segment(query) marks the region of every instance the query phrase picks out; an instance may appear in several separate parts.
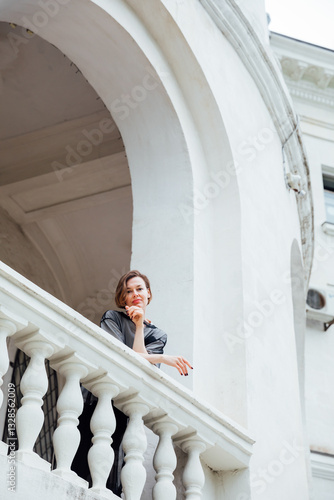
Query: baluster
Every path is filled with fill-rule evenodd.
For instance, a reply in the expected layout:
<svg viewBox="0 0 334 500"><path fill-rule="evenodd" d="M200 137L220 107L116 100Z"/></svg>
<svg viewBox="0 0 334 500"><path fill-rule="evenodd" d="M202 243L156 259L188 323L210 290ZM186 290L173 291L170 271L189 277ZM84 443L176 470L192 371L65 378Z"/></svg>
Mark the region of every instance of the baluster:
<svg viewBox="0 0 334 500"><path fill-rule="evenodd" d="M0 318L0 388L2 387L3 381L3 377L7 372L9 365L9 361L7 345L7 338L15 333L17 329L14 323L5 319ZM6 455L7 455L7 445L0 440L0 453ZM4 397L3 391L4 390L0 389L0 409L3 403Z"/></svg>
<svg viewBox="0 0 334 500"><path fill-rule="evenodd" d="M176 500L176 489L173 483L174 478L173 473L176 467L177 462L172 440L172 436L178 431L177 425L165 420L161 420L154 423L152 427L153 431L159 436L159 442L154 457L153 462L155 470L157 473L155 477L156 479L156 483L153 489L153 500Z"/></svg>
<svg viewBox="0 0 334 500"><path fill-rule="evenodd" d="M71 468L72 463L80 442L80 433L77 427L79 422L78 418L83 410L83 400L80 385L80 379L85 377L89 371L82 363L73 361L72 357L56 367L59 373L65 377L65 382L57 403L57 411L59 415L56 429L53 436L53 441L57 466L53 473L87 488L87 482L78 476Z"/></svg>
<svg viewBox="0 0 334 500"><path fill-rule="evenodd" d="M130 418L127 429L124 436L122 445L125 453L125 465L122 470L121 475L121 480L126 500L140 500L146 479L146 471L143 465L144 457L143 455L146 450L147 444L147 440L144 428L143 420L143 416L147 414L149 410L148 406L142 403L132 401L123 405L122 410Z"/></svg>
<svg viewBox="0 0 334 500"><path fill-rule="evenodd" d="M23 350L31 359L27 368L21 380L20 387L23 397L21 401L22 405L18 410L16 419L19 448L16 455L17 459L39 468L46 470L50 470L50 464L38 456L33 450L34 445L44 422L44 413L41 407L43 403L42 399L47 390L48 384L48 380L45 365L45 358L51 356L54 350L50 344L44 341L38 340L30 340L23 344Z"/></svg>
<svg viewBox="0 0 334 500"><path fill-rule="evenodd" d="M91 419L90 425L93 435L92 441L93 445L90 449L88 455L88 461L92 479L93 486L90 490L107 497L112 498L119 498L106 488L106 483L112 467L114 459L114 452L111 446L112 440L111 435L115 432L116 422L114 412L112 408L111 401L118 394L119 390L117 386L105 380L90 385L90 389L98 398L98 403Z"/></svg>
<svg viewBox="0 0 334 500"><path fill-rule="evenodd" d="M187 500L197 500L201 498L202 494L202 489L205 482L205 478L199 455L206 449L206 445L198 438L194 437L187 440L181 443L181 447L188 455L187 463L184 470L183 477L183 482L185 489L185 496Z"/></svg>

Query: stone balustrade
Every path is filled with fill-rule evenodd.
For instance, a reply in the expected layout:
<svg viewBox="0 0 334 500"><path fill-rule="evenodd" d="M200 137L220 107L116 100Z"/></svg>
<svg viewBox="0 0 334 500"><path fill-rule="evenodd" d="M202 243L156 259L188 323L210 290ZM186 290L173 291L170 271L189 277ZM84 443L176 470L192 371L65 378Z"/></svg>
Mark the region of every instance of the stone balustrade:
<svg viewBox="0 0 334 500"><path fill-rule="evenodd" d="M115 420L111 401L130 417L123 441L123 447L126 454L121 476L125 500L140 500L146 478L143 457L146 447L145 425L160 438L152 461L157 475L152 497L156 500L174 500L177 494L173 481L173 473L177 465L175 446L179 447L189 456L182 476L186 500L201 499L204 480L203 463L217 471L241 469L248 466L253 442L244 430L169 377L76 312L30 282L0 262L0 383L8 369L7 338L31 358L21 381L22 401L16 417L19 448L16 454L16 461L41 470L75 486L88 488L88 484L71 470L71 465L79 444L78 418L83 408L80 382L99 399L91 421L93 437L88 459L93 484L90 490L97 498L118 498L106 488L106 482L114 460L113 451L110 445L115 427ZM61 375L64 382L57 404L58 424L53 436L57 467L53 472L50 465L32 450L43 423L42 399L47 389L48 380L45 369L45 359L49 360L52 367ZM7 445L1 441L0 456L7 455ZM7 404L1 393L0 403Z"/></svg>

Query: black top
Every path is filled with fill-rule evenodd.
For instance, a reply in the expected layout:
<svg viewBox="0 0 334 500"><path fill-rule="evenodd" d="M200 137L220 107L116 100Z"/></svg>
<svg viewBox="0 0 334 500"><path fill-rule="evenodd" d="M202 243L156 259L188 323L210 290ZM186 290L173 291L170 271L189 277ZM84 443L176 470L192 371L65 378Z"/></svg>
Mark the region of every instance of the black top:
<svg viewBox="0 0 334 500"><path fill-rule="evenodd" d="M134 338L135 336L136 326L126 313L111 310L107 310L101 318L101 328L112 335L126 345L131 348L133 347ZM155 326L144 320L144 340L146 349L149 354L162 354L167 340L167 334Z"/></svg>
<svg viewBox="0 0 334 500"><path fill-rule="evenodd" d="M108 333L129 347L132 348L135 336L136 326L129 317L125 313L112 310L108 310L103 315L101 319L101 328ZM146 349L149 354L163 354L164 347L167 341L167 334L155 326L146 321L144 323L144 340ZM84 403L91 404L98 400L86 388L81 387ZM155 366L160 366L160 363Z"/></svg>

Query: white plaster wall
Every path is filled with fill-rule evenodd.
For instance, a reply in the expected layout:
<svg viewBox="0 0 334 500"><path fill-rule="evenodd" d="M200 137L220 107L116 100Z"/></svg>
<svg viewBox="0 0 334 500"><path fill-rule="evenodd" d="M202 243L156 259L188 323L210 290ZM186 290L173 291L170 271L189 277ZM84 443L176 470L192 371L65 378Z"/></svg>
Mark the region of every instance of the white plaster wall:
<svg viewBox="0 0 334 500"><path fill-rule="evenodd" d="M334 112L329 106L303 101L296 99L295 104L299 115L310 168L310 174L314 203L314 224L315 240L313 266L309 286L322 290L326 289L327 284L334 284L334 237L324 233L321 226L326 219L322 173L322 164L334 168L334 143L332 130L334 123ZM306 332L305 353L305 412L309 445L312 450L331 455L334 454L333 442L331 438L334 432L334 404L332 396L332 389L334 381L334 371L332 359L332 354L334 347L334 326L324 332L322 323L309 320ZM333 496L334 486L333 477L328 474L328 478L313 476L312 481L315 500L328 500Z"/></svg>
<svg viewBox="0 0 334 500"><path fill-rule="evenodd" d="M333 496L333 480L326 479L315 477L317 478L313 478L315 495L314 496L314 500L332 500Z"/></svg>
<svg viewBox="0 0 334 500"><path fill-rule="evenodd" d="M325 333L320 325L307 328L306 345L306 411L308 432L311 450L334 455L334 449L332 437L334 432L334 404L331 398L334 378L334 369L332 359L332 355L334 348L334 326L330 327Z"/></svg>
<svg viewBox="0 0 334 500"><path fill-rule="evenodd" d="M282 498L308 498L303 442L303 435L297 371L296 350L289 279L290 273L290 249L293 237L299 239L299 225L294 194L287 192L285 185L280 143L270 118L249 76L225 48L224 52L229 60L229 70L221 68L224 92L220 99L226 126L239 166L238 181L240 192L242 220L244 305L244 316L240 318L241 334L233 338L230 347L232 351L231 363L237 350L247 349L247 424L256 437L255 454L251 465L253 493L254 498L260 498L264 492L270 498ZM289 466L282 464L279 458L286 448L294 442L298 443L299 449ZM292 487L296 477L300 488L297 496Z"/></svg>
<svg viewBox="0 0 334 500"><path fill-rule="evenodd" d="M334 237L324 233L321 226L326 221L323 182L322 179L322 165L328 166L334 168L334 140L329 140L320 136L319 132L315 127L309 128L305 135L305 140L309 161L311 168L311 178L313 194L315 202L314 212L315 220L315 249L310 286L315 286L322 287L329 283L334 284Z"/></svg>
<svg viewBox="0 0 334 500"><path fill-rule="evenodd" d="M299 498L303 500L308 497L307 471L300 399L290 280L291 245L294 239L299 240L300 233L295 194L286 190L282 160L281 145L270 117L252 80L229 45L216 31L212 30L212 36L206 36L206 58L195 40L192 45L220 108L234 157L238 164L238 182L241 204L241 223L234 213L224 211L224 203L231 193L231 185L212 200L211 205L201 212L197 218L215 217L215 267L219 270L219 259L225 243L224 216L231 218L231 224L241 225L243 262L242 271L244 295L244 315L239 315L231 296L227 297L231 281L227 281L218 274L211 282L214 306L207 304L212 314L212 329L215 333L216 356L210 356L211 389L223 400L223 411L230 412L231 406L224 404L232 394L231 373L235 376L235 401L240 404L238 414L234 405L233 418L246 419L247 425L255 434L257 442L251 467L254 498L260 498L264 490L269 498ZM242 377L245 365L247 376L247 409L245 415L237 381ZM250 323L253 314L260 325L242 332L244 321ZM229 323L229 315L225 315L225 304L229 305L235 320L235 324ZM297 497L292 487L295 479L300 486ZM228 261L233 266L239 257L230 255ZM213 54L218 52L225 56L217 61ZM238 325L242 335L235 335ZM203 373L202 381L208 380ZM198 346L202 337L198 335ZM224 267L224 258L220 262Z"/></svg>
<svg viewBox="0 0 334 500"><path fill-rule="evenodd" d="M222 349L220 332L223 324L229 329L233 329L236 317L242 314L240 250L240 209L237 184L233 164L233 158L221 113L217 114L217 102L216 87L221 97L225 92L225 86L221 87L223 80L220 72L226 61L218 61L214 54L224 50L226 46L235 55L198 2L192 2L190 11L182 7L172 12L193 52L184 49L183 43L175 33L175 26L171 23L168 34L155 20L154 35L161 43L174 72L177 76L189 108L205 153L204 161L192 165L195 185L193 194L195 235L194 248L195 269L193 282L195 298L194 311L194 390L226 413L241 422L245 421L245 403L246 399L245 374L239 376L245 364L229 363L228 368L224 361L224 349ZM181 212L185 206L193 209L185 192L182 201L178 208L187 225L192 224L192 220ZM146 5L143 17L146 21L152 17L159 19L152 5ZM226 176L222 186L214 180L217 175ZM176 310L186 310L181 296ZM196 55L196 63L187 67ZM168 36L174 43L165 44ZM182 54L181 59L174 56L178 53ZM206 368L210 363L210 371ZM206 44L201 43L206 38ZM209 80L210 87L206 87Z"/></svg>
<svg viewBox="0 0 334 500"><path fill-rule="evenodd" d="M311 324L307 330L306 353L306 406L308 430L311 449L334 455L334 447L328 437L334 433L334 403L331 396L334 379L334 371L331 354L334 348L334 329L333 325L325 333L321 325ZM302 126L307 129L305 139L311 170L311 176L313 192L315 203L315 252L310 286L324 291L329 283L334 285L334 237L324 233L321 226L326 219L325 212L324 193L322 179L322 165L334 167L334 141L328 139L324 125L320 128L302 122Z"/></svg>
<svg viewBox="0 0 334 500"><path fill-rule="evenodd" d="M255 435L256 443L253 464L253 484L254 498L260 498L263 493L270 498L280 498L284 491L284 498L308 498L308 492L305 467L302 419L299 393L297 360L290 285L288 281L290 270L290 247L292 237L299 239L299 224L296 216L294 195L286 191L280 154L280 145L275 138L248 170L244 170L240 176L241 197L243 210L245 317L244 334L247 338L249 425ZM296 443L297 451L293 461L291 454L288 465L282 462L282 455L292 443ZM291 487L295 482L300 485L297 492Z"/></svg>

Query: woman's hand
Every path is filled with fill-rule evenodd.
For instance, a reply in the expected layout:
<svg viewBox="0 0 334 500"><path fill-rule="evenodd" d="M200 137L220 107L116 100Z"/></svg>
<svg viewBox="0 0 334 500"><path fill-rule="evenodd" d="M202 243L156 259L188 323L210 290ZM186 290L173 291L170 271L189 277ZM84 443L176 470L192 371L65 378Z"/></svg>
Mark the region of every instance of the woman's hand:
<svg viewBox="0 0 334 500"><path fill-rule="evenodd" d="M144 311L141 307L133 306L125 306L126 311L131 320L135 323L136 326L143 326L145 317L144 316Z"/></svg>
<svg viewBox="0 0 334 500"><path fill-rule="evenodd" d="M175 356L167 355L163 354L161 358L161 362L170 366L175 367L176 367L180 374L181 375L189 376L188 375L188 371L187 366L191 369L193 369L193 368L187 360L187 359L182 356Z"/></svg>
<svg viewBox="0 0 334 500"><path fill-rule="evenodd" d="M188 376L188 367L193 370L193 368L186 358L182 356L176 356L161 354L150 354L144 351L136 350L142 357L148 361L153 364L158 364L163 363L176 368L179 371L180 375Z"/></svg>

